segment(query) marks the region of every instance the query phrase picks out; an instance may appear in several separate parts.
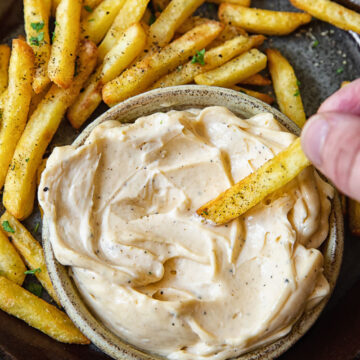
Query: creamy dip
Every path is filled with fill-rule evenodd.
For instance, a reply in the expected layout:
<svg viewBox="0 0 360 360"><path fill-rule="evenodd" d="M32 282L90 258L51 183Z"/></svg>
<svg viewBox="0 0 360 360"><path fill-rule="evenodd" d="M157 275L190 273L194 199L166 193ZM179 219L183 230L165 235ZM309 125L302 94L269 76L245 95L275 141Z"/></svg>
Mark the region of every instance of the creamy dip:
<svg viewBox="0 0 360 360"><path fill-rule="evenodd" d="M94 129L82 147L67 146L56 148L48 160L39 189L39 200L46 218L55 255L60 263L71 266L74 279L82 296L97 317L117 335L140 348L174 359L223 359L233 357L286 335L305 309L315 305L329 293L329 285L322 273L324 256L317 249L328 235L328 219L334 190L319 177L313 168L306 169L294 180L241 217L224 226L212 226L195 215L196 209L249 174L294 141L295 137L278 124L271 114L265 113L244 120L222 107L210 107L202 110L172 111L140 118L133 124L124 126L116 121L105 122Z"/></svg>

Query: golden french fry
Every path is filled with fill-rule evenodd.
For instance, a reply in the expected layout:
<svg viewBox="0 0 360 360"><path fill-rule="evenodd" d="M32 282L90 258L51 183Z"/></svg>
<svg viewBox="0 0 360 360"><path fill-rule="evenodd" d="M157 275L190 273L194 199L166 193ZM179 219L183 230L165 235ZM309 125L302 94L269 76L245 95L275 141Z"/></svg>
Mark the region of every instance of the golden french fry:
<svg viewBox="0 0 360 360"><path fill-rule="evenodd" d="M355 200L349 198L348 204L349 222L349 226L350 230L353 235L360 236L360 203Z"/></svg>
<svg viewBox="0 0 360 360"><path fill-rule="evenodd" d="M34 55L32 49L24 40L14 39L12 43L12 51L9 68L9 82L6 99L3 112L2 120L0 124L0 188L3 186L16 145L21 136L26 124L32 92L32 83L34 68Z"/></svg>
<svg viewBox="0 0 360 360"><path fill-rule="evenodd" d="M79 51L78 68L78 73L70 87L67 89L60 88L54 84L32 115L18 143L6 178L3 199L3 203L6 209L14 216L19 219L23 219L30 215L32 211L35 194L36 171L42 160L43 155L46 149L57 129L67 109L77 97L84 83L95 67L97 54L95 44L89 41L85 41L81 46Z"/></svg>
<svg viewBox="0 0 360 360"><path fill-rule="evenodd" d="M143 59L130 68L125 71L118 77L105 85L102 92L104 101L110 106L112 106L119 102L139 93L145 90L157 79L186 61L192 55L198 50L202 49L218 35L222 29L222 25L218 22L209 20L207 24L200 25L182 36L158 52L155 52L149 56Z"/></svg>
<svg viewBox="0 0 360 360"><path fill-rule="evenodd" d="M43 0L23 0L24 7L25 29L27 38L27 42L33 49L35 56L35 70L33 82L33 88L36 94L42 92L50 82L50 80L47 72L51 49L49 31L49 12Z"/></svg>
<svg viewBox="0 0 360 360"><path fill-rule="evenodd" d="M195 77L196 84L217 86L230 87L261 71L266 67L267 59L265 55L256 49L252 49L236 58L221 66L220 67L203 74L201 74Z"/></svg>
<svg viewBox="0 0 360 360"><path fill-rule="evenodd" d="M69 109L66 116L74 128L79 128L91 115L102 101L101 92L103 85L120 75L124 69L134 61L137 56L141 53L145 46L146 42L146 34L141 25L137 23L128 28L120 38L117 43L113 48L106 56L103 63L91 78L84 90L79 96L73 105Z"/></svg>
<svg viewBox="0 0 360 360"><path fill-rule="evenodd" d="M9 46L7 45L2 44L1 46L0 44L0 94L2 94L6 89L8 85L8 71L10 56L11 51Z"/></svg>
<svg viewBox="0 0 360 360"><path fill-rule="evenodd" d="M91 14L94 10L103 0L84 0L83 2L83 6L81 14L81 19L87 18L90 12Z"/></svg>
<svg viewBox="0 0 360 360"><path fill-rule="evenodd" d="M189 31L193 28L197 26L201 25L207 22L208 20L207 18L198 16L192 16L188 18L177 28L176 33L181 34L183 34Z"/></svg>
<svg viewBox="0 0 360 360"><path fill-rule="evenodd" d="M278 50L272 49L267 49L266 53L268 57L269 69L272 79L275 93L280 110L301 128L305 125L306 118L299 88L299 82L296 77L294 70L289 62L281 54Z"/></svg>
<svg viewBox="0 0 360 360"><path fill-rule="evenodd" d="M341 88L342 88L351 83L350 81L343 81L341 84Z"/></svg>
<svg viewBox="0 0 360 360"><path fill-rule="evenodd" d="M8 89L6 89L0 96L0 120L2 119L6 101L8 93Z"/></svg>
<svg viewBox="0 0 360 360"><path fill-rule="evenodd" d="M169 43L173 37L177 29L198 7L204 3L204 0L172 0L156 20L151 26L149 32L149 39L150 43L149 45L150 49L153 45L160 47L162 47Z"/></svg>
<svg viewBox="0 0 360 360"><path fill-rule="evenodd" d="M52 0L43 0L42 2L44 7L45 13L48 19L51 15L52 5Z"/></svg>
<svg viewBox="0 0 360 360"><path fill-rule="evenodd" d="M55 307L11 281L0 275L0 309L24 321L31 326L41 331L56 340L64 343L85 344L91 343L74 325L70 319L66 314Z"/></svg>
<svg viewBox="0 0 360 360"><path fill-rule="evenodd" d="M310 22L311 20L311 16L305 13L283 12L250 8L227 3L224 3L220 5L218 14L221 21L225 23L229 23L233 25L238 26L250 32L259 33L267 35L286 35L292 32L300 26Z"/></svg>
<svg viewBox="0 0 360 360"><path fill-rule="evenodd" d="M11 243L6 235L0 229L0 276L3 276L17 284L21 286L25 278L25 274L26 268L19 254ZM1 228L7 228L7 224L3 224Z"/></svg>
<svg viewBox="0 0 360 360"><path fill-rule="evenodd" d="M57 8L61 1L62 0L51 0L52 3L51 8L51 12L53 17L57 16L56 15L56 12ZM50 0L46 0L48 1Z"/></svg>
<svg viewBox="0 0 360 360"><path fill-rule="evenodd" d="M250 37L241 35L227 41L220 45L205 52L204 57L204 66L198 63L194 63L191 61L177 69L171 73L160 78L156 83L152 85L151 89L187 84L193 81L196 76L220 66L230 60L234 57L249 50L254 47L261 45L265 38L261 35L250 36Z"/></svg>
<svg viewBox="0 0 360 360"><path fill-rule="evenodd" d="M147 6L150 0L127 0L124 5L119 12L110 28L105 37L99 46L98 50L98 54L99 62L103 61L106 55L113 47L126 29L130 27L134 23L140 22L145 12Z"/></svg>
<svg viewBox="0 0 360 360"><path fill-rule="evenodd" d="M85 39L89 39L97 44L102 40L107 32L111 26L114 20L123 6L126 0L104 0L81 22L82 35Z"/></svg>
<svg viewBox="0 0 360 360"><path fill-rule="evenodd" d="M25 227L15 218L10 213L6 212L0 218L0 224L8 224L11 231L7 231L5 227L4 228L8 236L12 238L12 243L19 252L30 270L37 270L34 274L49 294L56 302L57 304L61 306L60 302L54 289L49 276L46 266L43 250L39 242L35 240Z"/></svg>
<svg viewBox="0 0 360 360"><path fill-rule="evenodd" d="M35 111L37 107L44 98L49 90L51 86L51 83L49 83L44 89L41 93L37 94L34 91L33 93L30 104L28 116L30 118L34 111Z"/></svg>
<svg viewBox="0 0 360 360"><path fill-rule="evenodd" d="M296 7L300 9L305 11L316 18L329 23L335 26L344 30L351 30L355 32L360 33L360 14L355 11L348 9L341 5L329 0L318 0L314 1L306 0L290 0L291 4Z"/></svg>
<svg viewBox="0 0 360 360"><path fill-rule="evenodd" d="M214 47L216 47L220 45L226 41L230 40L240 35L247 36L248 36L247 32L241 28L225 24L223 31L220 34L212 43L208 45L209 50L210 49Z"/></svg>
<svg viewBox="0 0 360 360"><path fill-rule="evenodd" d="M54 36L50 59L48 67L48 75L53 82L59 86L65 89L69 88L74 78L77 49L79 43L80 23L80 15L82 3L81 0L61 0L61 1L56 10L56 24L54 32Z"/></svg>
<svg viewBox="0 0 360 360"><path fill-rule="evenodd" d="M248 95L256 98L260 100L269 104L271 104L275 101L274 100L270 95L259 92L241 87L237 86L232 86L231 88L234 90L242 92Z"/></svg>
<svg viewBox="0 0 360 360"><path fill-rule="evenodd" d="M265 77L260 74L256 74L242 81L241 84L251 85L262 86L266 86L271 84L271 80Z"/></svg>
<svg viewBox="0 0 360 360"><path fill-rule="evenodd" d="M263 200L263 199L289 182L297 176L302 170L311 165L310 161L306 157L302 150L300 138L298 138L286 149L264 164L254 172L218 196L216 199L212 200L197 210L197 214L217 224L224 224L240 216Z"/></svg>

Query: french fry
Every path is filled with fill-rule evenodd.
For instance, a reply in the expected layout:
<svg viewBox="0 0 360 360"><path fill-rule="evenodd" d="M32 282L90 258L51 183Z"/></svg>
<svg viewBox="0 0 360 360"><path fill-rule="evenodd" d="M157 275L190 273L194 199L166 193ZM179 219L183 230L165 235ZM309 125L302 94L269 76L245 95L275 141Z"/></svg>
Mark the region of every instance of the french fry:
<svg viewBox="0 0 360 360"><path fill-rule="evenodd" d="M204 0L172 0L169 4L163 11L153 24L151 25L149 33L150 48L154 45L160 47L162 47L169 43L173 37L177 29L198 7L204 3Z"/></svg>
<svg viewBox="0 0 360 360"><path fill-rule="evenodd" d="M105 85L102 92L103 99L110 107L119 102L139 93L145 90L157 79L186 61L192 55L198 50L202 49L218 35L222 29L222 25L217 22L209 20L207 24L200 25L182 36L158 52L151 54L151 56L146 57L124 72L118 77Z"/></svg>
<svg viewBox="0 0 360 360"><path fill-rule="evenodd" d="M41 93L37 94L34 91L33 93L30 104L28 116L30 118L34 111L35 111L37 107L44 98L49 90L51 86L51 83L49 83L44 89Z"/></svg>
<svg viewBox="0 0 360 360"><path fill-rule="evenodd" d="M8 71L10 56L11 51L9 46L3 44L1 45L0 46L0 95L5 91L8 85Z"/></svg>
<svg viewBox="0 0 360 360"><path fill-rule="evenodd" d="M198 63L194 63L191 61L175 70L171 73L160 78L156 83L152 85L151 89L187 84L193 81L196 76L220 66L230 60L234 57L249 50L254 47L261 45L265 38L261 35L257 35L249 37L240 35L206 52L204 56L204 66Z"/></svg>
<svg viewBox="0 0 360 360"><path fill-rule="evenodd" d="M28 44L23 40L18 39L14 39L12 43L12 51L9 68L9 82L6 99L3 112L2 120L0 124L0 188L3 186L16 145L21 136L26 124L32 92L32 83L34 68L34 55L32 50Z"/></svg>
<svg viewBox="0 0 360 360"><path fill-rule="evenodd" d="M126 29L130 27L133 23L137 23L141 21L147 7L149 0L127 0L124 5L119 12L114 21L111 27L108 31L105 37L99 46L98 50L98 54L99 62L102 62L108 52L114 47L118 40Z"/></svg>
<svg viewBox="0 0 360 360"><path fill-rule="evenodd" d="M81 14L81 19L87 18L90 12L91 14L94 10L103 0L84 0Z"/></svg>
<svg viewBox="0 0 360 360"><path fill-rule="evenodd" d="M42 285L53 299L55 300L57 304L61 306L61 304L54 289L49 276L46 265L42 247L38 241L34 239L25 227L15 218L10 213L6 212L0 218L1 224L6 223L8 224L12 231L6 233L12 239L12 243L21 255L30 270L37 270L34 274ZM6 228L4 228L5 232Z"/></svg>
<svg viewBox="0 0 360 360"><path fill-rule="evenodd" d="M123 6L126 0L104 0L81 22L82 34L83 37L92 41L97 44L102 40L107 32L111 26L114 20Z"/></svg>
<svg viewBox="0 0 360 360"><path fill-rule="evenodd" d="M266 86L271 84L271 80L265 77L260 74L256 74L242 81L241 84L251 85L262 86Z"/></svg>
<svg viewBox="0 0 360 360"><path fill-rule="evenodd" d="M3 115L3 113L5 106L8 93L8 89L6 89L0 96L0 120L2 119Z"/></svg>
<svg viewBox="0 0 360 360"><path fill-rule="evenodd" d="M0 276L3 276L17 284L21 286L25 278L25 274L26 268L20 256L5 234L0 229Z"/></svg>
<svg viewBox="0 0 360 360"><path fill-rule="evenodd" d="M48 69L48 75L53 82L59 86L65 89L69 88L74 78L76 57L77 49L79 41L80 25L80 15L82 3L81 0L61 0L61 1L56 10L56 24L54 32L54 37Z"/></svg>
<svg viewBox="0 0 360 360"><path fill-rule="evenodd" d="M56 12L57 8L61 1L62 0L51 0L52 3L51 8L51 12L53 17L57 16L56 15ZM46 0L48 1L50 0Z"/></svg>
<svg viewBox="0 0 360 360"><path fill-rule="evenodd" d="M32 211L35 194L36 171L42 160L43 155L46 149L57 129L67 109L77 97L84 83L95 67L97 54L95 44L89 41L85 41L81 46L79 52L78 69L78 73L70 87L67 89L60 88L54 84L32 115L17 145L5 183L3 198L3 202L5 207L12 215L21 220L30 215Z"/></svg>
<svg viewBox="0 0 360 360"><path fill-rule="evenodd" d="M265 55L256 49L252 49L218 68L197 76L195 77L195 81L197 84L227 87L230 87L261 71L266 67L267 59Z"/></svg>
<svg viewBox="0 0 360 360"><path fill-rule="evenodd" d="M228 3L224 3L220 5L218 15L221 21L225 23L229 23L233 25L238 26L250 32L268 35L285 35L289 34L302 25L309 23L311 20L311 15L305 13L283 12L250 8L245 7Z"/></svg>
<svg viewBox="0 0 360 360"><path fill-rule="evenodd" d="M49 12L46 3L41 0L23 0L24 7L25 29L26 32L27 42L33 49L35 56L35 70L33 82L33 88L36 94L42 92L50 82L50 80L47 72L51 49L50 45L49 26Z"/></svg>
<svg viewBox="0 0 360 360"><path fill-rule="evenodd" d="M52 0L43 0L43 2L42 2L44 7L45 13L47 18L50 18L51 14L52 6Z"/></svg>
<svg viewBox="0 0 360 360"><path fill-rule="evenodd" d="M212 43L208 45L209 50L210 49L214 47L216 47L220 45L226 41L230 40L240 35L247 36L248 36L247 32L241 28L225 24L223 31L220 34Z"/></svg>
<svg viewBox="0 0 360 360"><path fill-rule="evenodd" d="M298 138L286 149L264 164L254 172L218 196L216 199L212 200L197 210L197 214L217 224L224 224L238 217L256 205L269 195L289 182L297 176L302 170L311 165L310 161L306 157L302 150L300 138Z"/></svg>
<svg viewBox="0 0 360 360"><path fill-rule="evenodd" d="M280 110L301 128L305 125L306 118L299 88L299 82L296 77L294 70L285 57L283 57L279 51L274 49L267 49L266 53L268 57L269 69L272 79L275 93Z"/></svg>
<svg viewBox="0 0 360 360"><path fill-rule="evenodd" d="M188 18L177 28L176 33L181 34L183 34L189 31L193 28L197 26L201 25L208 22L208 19L204 17L196 16L192 16Z"/></svg>
<svg viewBox="0 0 360 360"><path fill-rule="evenodd" d="M349 226L350 230L353 235L360 236L360 203L355 200L349 198L348 204L349 222Z"/></svg>
<svg viewBox="0 0 360 360"><path fill-rule="evenodd" d="M64 343L83 344L89 344L90 342L74 325L68 316L54 306L50 304L11 281L0 275L0 309L24 321L31 326L41 331L56 340Z"/></svg>
<svg viewBox="0 0 360 360"><path fill-rule="evenodd" d="M306 0L290 0L291 4L297 8L305 11L316 18L329 23L335 26L344 30L351 30L355 32L360 33L360 14L352 10L348 9L343 6L332 1L326 0L318 0L314 1Z"/></svg>
<svg viewBox="0 0 360 360"><path fill-rule="evenodd" d="M247 89L242 87L236 86L232 86L234 87L230 87L234 90L242 92L248 95L256 98L260 100L269 104L271 104L275 101L274 100L270 95L259 92L252 90Z"/></svg>
<svg viewBox="0 0 360 360"><path fill-rule="evenodd" d="M102 101L101 92L103 85L120 75L125 68L132 63L135 59L143 50L146 44L146 34L141 25L139 23L133 25L125 31L111 51L106 55L103 65L99 67L88 83L85 89L79 96L73 105L69 109L66 116L74 128L78 129L91 115Z"/></svg>

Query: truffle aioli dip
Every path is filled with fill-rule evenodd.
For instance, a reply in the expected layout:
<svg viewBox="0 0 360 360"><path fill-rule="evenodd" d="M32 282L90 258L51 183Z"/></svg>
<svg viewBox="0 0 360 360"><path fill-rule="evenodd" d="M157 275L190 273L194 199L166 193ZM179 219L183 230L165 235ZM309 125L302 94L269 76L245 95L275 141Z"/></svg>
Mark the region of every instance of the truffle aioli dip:
<svg viewBox="0 0 360 360"><path fill-rule="evenodd" d="M239 218L224 226L212 226L195 215L195 210L252 172L294 141L295 136L288 132L267 112L248 119L240 119L224 107L209 107L202 110L196 109L158 113L138 119L134 124L122 125L116 121L109 121L97 126L91 133L84 145L79 147L67 146L55 148L47 163L39 189L39 200L50 231L50 238L56 258L61 263L72 267L72 275L82 296L92 311L108 328L128 342L142 349L174 359L224 359L233 357L286 335L305 309L314 306L329 293L329 285L322 273L323 255L317 249L327 237L333 188L322 180L312 168L306 169L290 183Z"/></svg>

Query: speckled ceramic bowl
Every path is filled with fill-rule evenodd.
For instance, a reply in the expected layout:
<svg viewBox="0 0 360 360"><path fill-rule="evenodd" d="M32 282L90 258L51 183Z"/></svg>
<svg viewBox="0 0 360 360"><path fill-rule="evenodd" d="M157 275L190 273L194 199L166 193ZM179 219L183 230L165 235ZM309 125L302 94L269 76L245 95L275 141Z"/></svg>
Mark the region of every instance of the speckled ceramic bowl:
<svg viewBox="0 0 360 360"><path fill-rule="evenodd" d="M258 113L269 112L273 114L278 121L290 131L298 135L301 131L292 121L275 109L256 99L235 91L222 88L190 85L154 90L129 99L110 109L87 127L79 136L74 143L75 146L81 146L95 126L107 120L118 120L124 123L132 122L139 117L162 111L166 112L171 109L180 110L192 107L199 108L216 105L224 106L241 117L248 118ZM123 341L102 325L91 313L86 307L69 275L68 269L57 262L52 251L46 219L44 217L43 232L43 242L46 260L50 276L56 291L65 310L80 330L97 346L107 354L116 359L129 360L162 359L162 357L147 353ZM339 198L336 193L333 203L333 208L330 218L330 233L322 248L325 259L324 266L324 273L330 284L331 292L334 288L340 268L343 250L343 220ZM319 316L329 298L327 298L313 309L302 316L288 335L273 343L238 357L239 360L272 359L283 353L305 334Z"/></svg>

